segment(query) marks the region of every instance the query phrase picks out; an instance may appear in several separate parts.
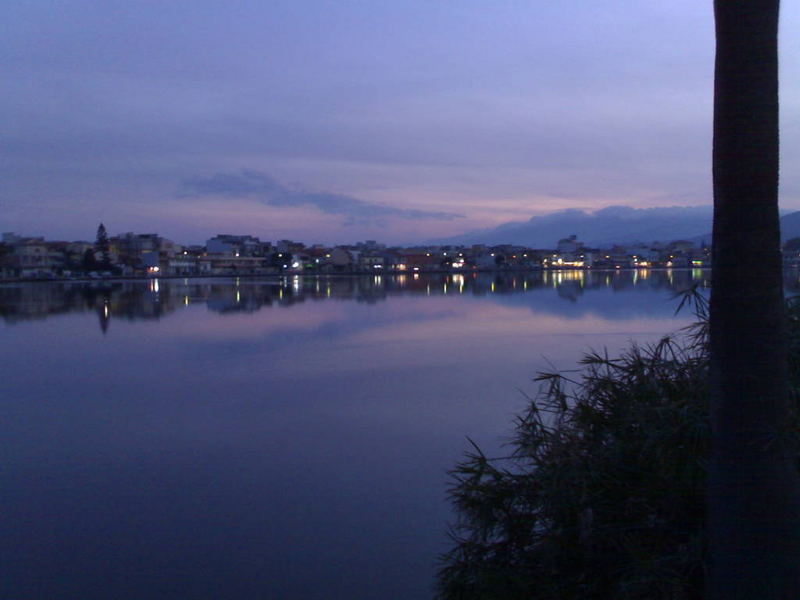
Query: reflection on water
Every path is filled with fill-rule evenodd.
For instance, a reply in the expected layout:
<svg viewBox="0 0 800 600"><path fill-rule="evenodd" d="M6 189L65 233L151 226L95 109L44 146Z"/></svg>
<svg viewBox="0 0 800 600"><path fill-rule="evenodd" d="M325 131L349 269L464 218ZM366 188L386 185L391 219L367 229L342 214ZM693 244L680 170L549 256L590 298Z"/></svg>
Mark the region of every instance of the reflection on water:
<svg viewBox="0 0 800 600"><path fill-rule="evenodd" d="M284 277L271 280L238 278L224 279L161 279L100 283L21 283L0 286L0 316L8 323L57 315L63 313L93 311L97 313L101 329L105 331L113 318L130 320L162 318L183 307L201 304L218 313L251 312L274 306L290 306L298 303L331 299L375 303L400 295L465 295L480 296L529 294L548 289L555 290L560 299L577 303L584 294L605 289L617 292L636 290L679 293L695 285L704 288L709 286L709 272L701 269L655 271L644 270L586 271L582 270L497 274L486 273L344 277Z"/></svg>
<svg viewBox="0 0 800 600"><path fill-rule="evenodd" d="M527 400L516 390L535 393L530 377L551 365L572 369L584 349L608 346L613 354L633 339L646 343L689 323L691 315L675 316L672 295L694 284L707 285L706 273L678 270L329 277L266 279L168 279L124 282L11 284L0 286L0 345L3 466L0 479L0 597L78 599L203 599L420 600L430 598L436 555L446 548L446 472L468 447L466 435L493 453Z"/></svg>

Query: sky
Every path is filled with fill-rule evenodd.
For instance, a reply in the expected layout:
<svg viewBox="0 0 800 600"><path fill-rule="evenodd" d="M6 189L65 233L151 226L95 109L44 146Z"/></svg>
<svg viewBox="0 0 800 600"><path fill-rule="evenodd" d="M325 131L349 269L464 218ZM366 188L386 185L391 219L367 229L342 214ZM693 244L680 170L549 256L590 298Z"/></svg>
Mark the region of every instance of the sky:
<svg viewBox="0 0 800 600"><path fill-rule="evenodd" d="M264 240L293 239L310 243L349 243L366 239L408 244L571 208L594 210L615 204L637 207L710 205L714 32L711 0L632 1L606 0L318 0L221 1L9 0L0 9L0 59L3 69L0 108L0 230L59 239L92 239L101 220L111 233L155 232L179 242L200 243L217 233L253 234ZM781 13L781 207L800 210L800 4L785 2Z"/></svg>

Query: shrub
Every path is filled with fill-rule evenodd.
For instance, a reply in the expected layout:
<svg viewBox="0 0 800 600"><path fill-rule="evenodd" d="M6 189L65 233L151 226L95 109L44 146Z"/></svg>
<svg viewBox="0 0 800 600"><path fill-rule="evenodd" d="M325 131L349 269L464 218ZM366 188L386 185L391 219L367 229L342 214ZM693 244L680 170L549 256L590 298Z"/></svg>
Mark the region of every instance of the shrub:
<svg viewBox="0 0 800 600"><path fill-rule="evenodd" d="M704 529L705 467L709 446L706 322L706 303L694 294L695 309L700 322L690 330L643 348L635 344L618 359L599 353L587 354L577 374L546 373L536 377L543 389L517 421L508 457L489 458L476 446L452 472L453 481L449 493L458 517L451 529L452 549L443 556L437 584L438 598L450 600L566 599L687 599L703 597L705 537ZM790 370L794 385L800 380L800 311L796 302L790 305Z"/></svg>

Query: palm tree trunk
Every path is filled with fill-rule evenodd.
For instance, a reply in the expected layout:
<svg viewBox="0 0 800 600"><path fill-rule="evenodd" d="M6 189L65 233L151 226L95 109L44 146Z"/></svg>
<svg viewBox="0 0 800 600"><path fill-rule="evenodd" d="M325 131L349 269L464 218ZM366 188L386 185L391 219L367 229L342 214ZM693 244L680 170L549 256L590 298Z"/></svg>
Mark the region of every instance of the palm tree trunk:
<svg viewBox="0 0 800 600"><path fill-rule="evenodd" d="M714 194L713 271L710 320L712 456L709 469L708 528L710 539L709 597L715 600L800 598L800 481L786 430L789 420L785 314L783 297L778 208L778 62L777 58L778 0L715 0L716 44L713 167Z"/></svg>

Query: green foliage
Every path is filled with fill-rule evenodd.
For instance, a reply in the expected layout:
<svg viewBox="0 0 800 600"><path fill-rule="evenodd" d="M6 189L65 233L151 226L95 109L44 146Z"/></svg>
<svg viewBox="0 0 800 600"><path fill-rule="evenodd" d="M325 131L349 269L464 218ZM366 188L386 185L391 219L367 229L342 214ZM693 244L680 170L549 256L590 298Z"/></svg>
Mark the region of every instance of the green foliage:
<svg viewBox="0 0 800 600"><path fill-rule="evenodd" d="M696 294L693 298L702 323L677 337L666 337L652 347L633 346L616 360L594 351L583 358L581 371L573 379L558 373L540 374L541 392L517 423L508 458L487 458L476 446L454 470L450 496L459 518L451 531L454 547L442 558L437 597L450 600L566 599L677 599L702 598L704 539L705 467L709 436L705 304ZM800 345L798 341L793 366L795 375L800 372ZM793 329L800 330L797 318Z"/></svg>

